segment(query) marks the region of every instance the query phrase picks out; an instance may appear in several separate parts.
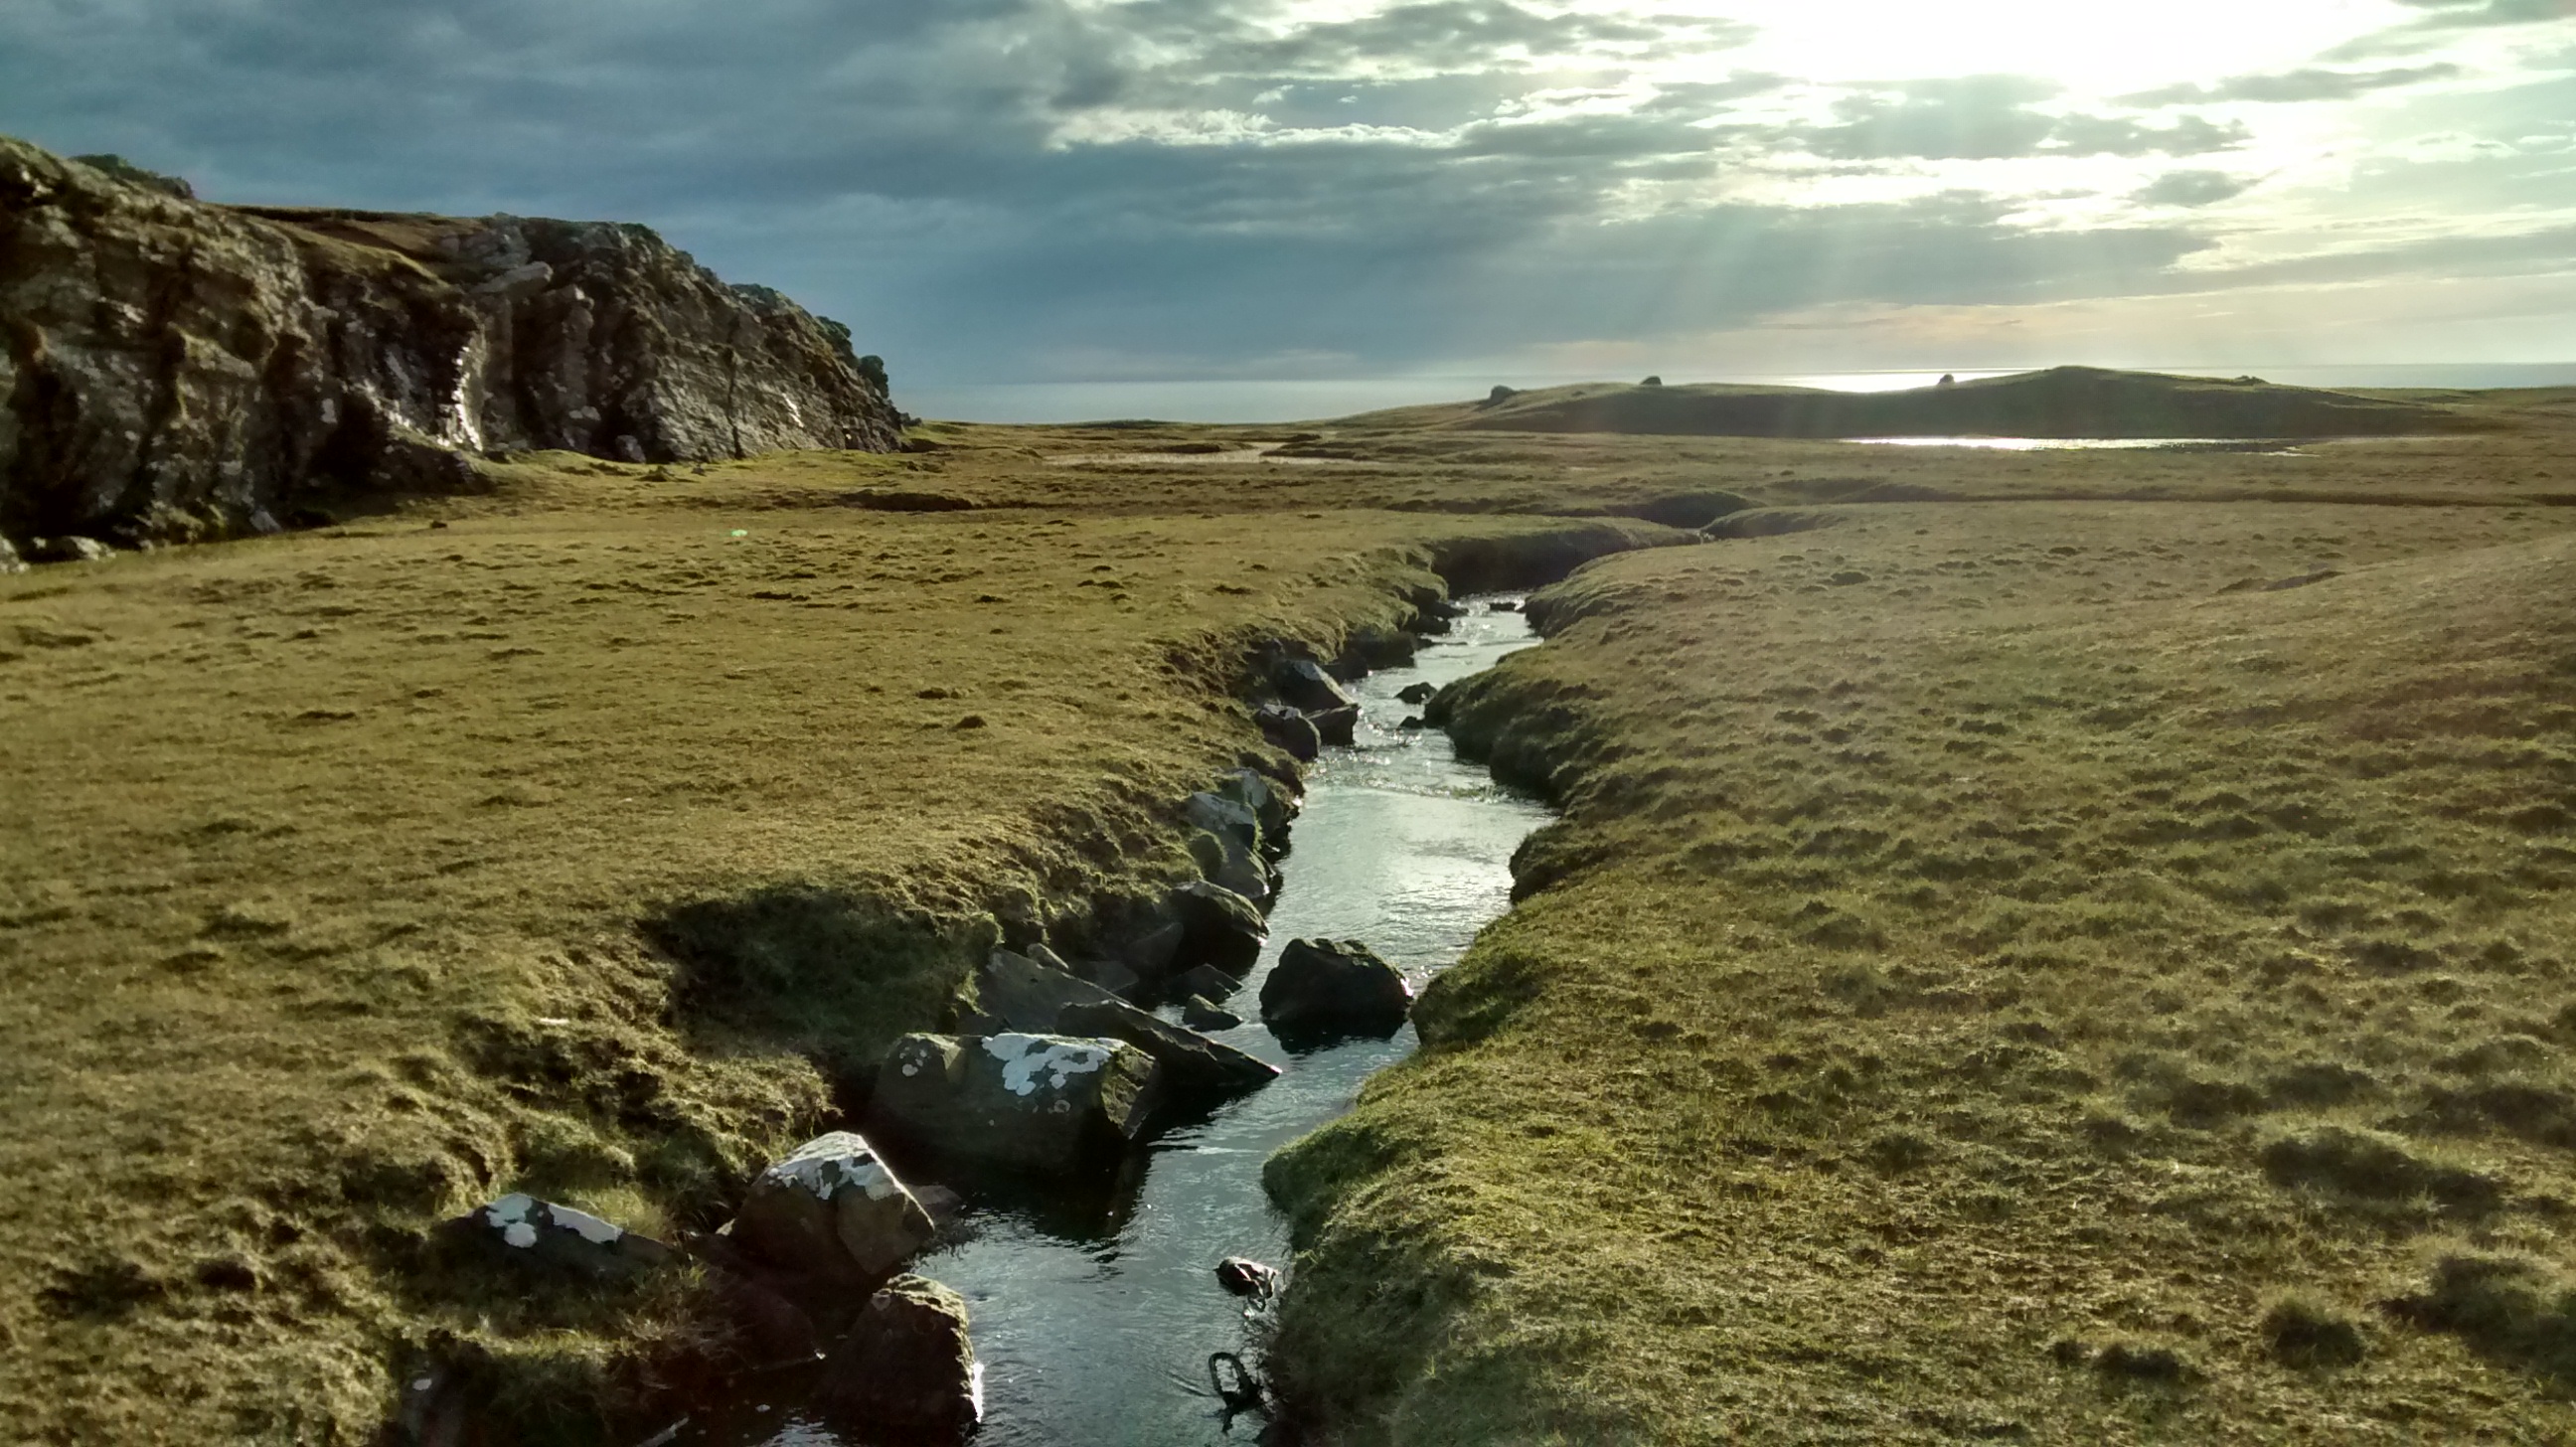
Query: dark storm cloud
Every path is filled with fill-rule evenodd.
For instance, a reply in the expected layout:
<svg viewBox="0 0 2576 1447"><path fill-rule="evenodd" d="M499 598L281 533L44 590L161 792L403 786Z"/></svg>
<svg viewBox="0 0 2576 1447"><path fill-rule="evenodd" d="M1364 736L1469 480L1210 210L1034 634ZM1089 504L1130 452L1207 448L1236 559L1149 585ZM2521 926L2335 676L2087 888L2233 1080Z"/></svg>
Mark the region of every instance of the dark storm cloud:
<svg viewBox="0 0 2576 1447"><path fill-rule="evenodd" d="M1815 155L1839 159L2002 159L2043 155L2194 155L2233 148L2248 137L2241 125L2220 126L2193 116L2159 127L2124 118L2082 114L2054 115L2032 107L2059 94L2058 86L2027 77L1987 76L1909 84L1898 92L1850 97L1837 106L1839 123L1795 133Z"/></svg>
<svg viewBox="0 0 2576 1447"><path fill-rule="evenodd" d="M2272 102L2341 101L2374 91L2457 77L2462 73L2459 66L2447 63L2358 73L2320 68L2305 68L2282 73L2235 76L2207 85L2186 84L2166 87L2122 98L2126 104L2152 106L2233 101Z"/></svg>
<svg viewBox="0 0 2576 1447"><path fill-rule="evenodd" d="M0 4L0 129L63 151L112 150L191 177L215 199L627 218L654 224L730 277L768 282L851 324L904 378L1001 380L1175 366L1210 374L1326 364L1357 374L1584 338L1734 326L1782 309L1860 302L1957 304L2133 293L2209 243L2189 223L2039 230L2010 221L2014 204L1970 194L1898 206L1711 203L1692 181L1820 157L1845 172L1964 157L2200 155L2236 146L2244 132L2197 117L2053 114L2054 87L2010 76L1867 89L1818 126L1747 114L1806 83L1757 73L1652 87L1633 62L1705 55L1710 76L1750 33L1739 23L1498 0L1420 0L1322 24L1299 23L1283 0L739 0L721 9L678 0L8 0Z"/></svg>
<svg viewBox="0 0 2576 1447"><path fill-rule="evenodd" d="M1583 53L1604 46L1663 44L1686 36L1708 45L1741 43L1752 36L1754 27L1731 21L1665 17L1630 19L1542 13L1498 0L1426 0L1350 20L1310 25L1267 39L1236 38L1211 50L1207 62L1221 69L1286 77L1318 74L1343 75L1357 67L1463 69L1517 55L1551 58Z"/></svg>

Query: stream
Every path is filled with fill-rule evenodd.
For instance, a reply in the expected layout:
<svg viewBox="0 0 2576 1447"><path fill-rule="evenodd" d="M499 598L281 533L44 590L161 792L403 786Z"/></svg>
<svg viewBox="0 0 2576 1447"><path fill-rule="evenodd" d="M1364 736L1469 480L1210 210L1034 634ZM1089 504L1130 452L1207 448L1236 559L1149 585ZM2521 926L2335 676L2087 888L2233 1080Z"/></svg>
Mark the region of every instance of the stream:
<svg viewBox="0 0 2576 1447"><path fill-rule="evenodd" d="M1268 1087L1152 1139L1113 1179L1087 1188L986 1188L969 1196L948 1241L911 1265L966 1297L987 1403L977 1447L1096 1444L1178 1447L1253 1440L1263 1425L1257 1413L1227 1421L1207 1379L1209 1353L1245 1349L1243 1303L1219 1290L1211 1269L1229 1254L1286 1265L1288 1231L1262 1191L1261 1168L1272 1152L1348 1111L1366 1077L1414 1051L1414 1031L1289 1053L1257 1022L1259 989L1283 944L1299 936L1361 939L1419 985L1461 955L1476 933L1509 907L1511 852L1549 814L1543 805L1496 785L1481 766L1460 762L1444 733L1400 730L1402 688L1464 678L1537 641L1520 612L1494 612L1477 596L1448 635L1426 641L1412 666L1381 671L1348 688L1363 706L1353 747L1329 749L1308 774L1262 961L1227 1005L1248 1024L1215 1037L1285 1067ZM706 1422L677 1440L793 1447L859 1447L792 1401L758 1402L756 1394L733 1423Z"/></svg>

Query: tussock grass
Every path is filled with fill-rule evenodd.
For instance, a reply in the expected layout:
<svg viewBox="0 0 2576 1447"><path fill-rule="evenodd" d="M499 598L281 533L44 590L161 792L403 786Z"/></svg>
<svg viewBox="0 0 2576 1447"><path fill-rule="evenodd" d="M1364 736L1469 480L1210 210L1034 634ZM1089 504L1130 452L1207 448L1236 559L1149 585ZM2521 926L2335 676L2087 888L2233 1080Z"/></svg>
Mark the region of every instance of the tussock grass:
<svg viewBox="0 0 2576 1447"><path fill-rule="evenodd" d="M906 457L791 456L655 470L548 453L483 466L484 493L432 502L344 499L338 528L0 579L0 1436L45 1441L357 1440L376 1429L406 1374L439 1363L574 1441L682 1328L695 1280L529 1292L443 1250L432 1224L516 1186L658 1233L715 1224L747 1169L824 1118L880 1041L921 1024L982 940L1077 926L1192 869L1173 805L1258 742L1234 696L1252 639L1336 640L1394 620L1434 565L1477 584L1526 584L1721 511L1825 526L1585 572L1548 619L1570 642L1459 716L1576 806L1525 853L1529 903L1421 1013L1436 1050L1274 1176L1325 1253L1297 1289L1303 1350L1427 1441L1590 1440L1745 1421L1921 1435L1992 1427L2026 1388L2105 1422L2095 1375L2023 1371L2024 1335L2173 1342L2209 1380L2156 1411L2215 1411L2253 1353L2260 1283L2355 1276L2437 1230L2531 1256L2566 1024L2556 934L2521 900L2557 871L2573 798L2546 773L2519 656L2426 560L2486 548L2479 588L2541 565L2565 465L2532 436L2317 449L2311 458L1910 455L1839 445L1302 428L928 428ZM2254 1151L2333 1126L2504 1181L2499 1211L2358 1207L2263 1182ZM2021 506L2038 497L2180 497L2200 506ZM2216 590L2324 568L2346 576L2277 595ZM2314 682L2338 667L2385 695L2367 708ZM2417 643L2353 671L2351 636ZM2136 1265L2193 1232L2235 1245ZM2337 613L2356 588L2380 589L2388 619ZM2284 506L2293 494L2409 506Z"/></svg>
<svg viewBox="0 0 2576 1447"><path fill-rule="evenodd" d="M1422 1001L1423 1055L1373 1082L1354 1114L1273 1161L1268 1180L1297 1224L1301 1270L1280 1328L1283 1366L1341 1440L1423 1442L2546 1439L2570 1430L2553 1326L2565 1247L2570 899L2576 856L2556 812L2576 798L2576 520L2547 509L2005 501L1807 506L1806 528L1600 562L1531 603L1552 642L1434 700L1461 741L1565 804L1517 860L1521 901ZM2529 1268L2448 1268L2424 1291L2426 1248L2460 1240ZM2413 1291L2413 1315L2366 1336L2347 1303ZM2231 584L2336 573L2280 592Z"/></svg>

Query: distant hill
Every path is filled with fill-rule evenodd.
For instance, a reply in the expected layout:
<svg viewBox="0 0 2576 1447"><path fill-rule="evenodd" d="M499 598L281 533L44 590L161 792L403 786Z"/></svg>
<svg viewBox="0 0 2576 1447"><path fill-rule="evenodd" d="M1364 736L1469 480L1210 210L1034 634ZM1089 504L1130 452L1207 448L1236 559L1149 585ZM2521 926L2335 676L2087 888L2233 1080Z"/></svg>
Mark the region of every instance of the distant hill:
<svg viewBox="0 0 2576 1447"><path fill-rule="evenodd" d="M1522 392L1501 391L1483 402L1403 409L1346 419L1346 425L1434 426L1470 430L1826 438L1971 435L2066 438L2286 438L2482 431L2499 425L2490 418L2428 403L2270 384L2253 378L2224 380L2070 366L2016 375L1894 392L1852 393L1788 386L1588 384Z"/></svg>

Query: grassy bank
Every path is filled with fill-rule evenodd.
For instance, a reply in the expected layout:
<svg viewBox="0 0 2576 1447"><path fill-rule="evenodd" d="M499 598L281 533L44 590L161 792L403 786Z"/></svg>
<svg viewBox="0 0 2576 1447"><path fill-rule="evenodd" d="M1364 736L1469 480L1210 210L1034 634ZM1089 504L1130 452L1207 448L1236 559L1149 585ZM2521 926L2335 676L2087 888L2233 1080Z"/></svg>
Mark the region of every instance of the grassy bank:
<svg viewBox="0 0 2576 1447"><path fill-rule="evenodd" d="M449 1270L423 1232L504 1189L530 1189L658 1234L716 1225L744 1172L830 1115L835 1075L863 1075L893 1035L933 1025L962 964L999 931L1026 938L1076 919L1095 899L1187 873L1176 803L1259 741L1233 691L1255 638L1300 638L1329 649L1353 625L1393 621L1443 549L1545 563L1673 536L1646 524L1260 506L1034 462L1013 445L916 460L804 455L677 473L538 456L488 468L488 495L360 515L329 531L0 577L0 962L0 1439L66 1442L351 1441L373 1433L411 1361L481 1357L558 1440L596 1427L596 1397L667 1324L685 1282L623 1294L541 1290ZM999 495L996 476L1028 484L997 510L890 512L885 494L946 486Z"/></svg>
<svg viewBox="0 0 2576 1447"><path fill-rule="evenodd" d="M2576 1429L2567 1153L2576 1147L2576 990L2567 951L2576 868L2576 520L2547 507L2377 507L2368 463L2320 476L2351 503L2267 504L2260 470L2231 503L1901 502L1746 515L1726 543L1603 562L1533 605L1553 640L1440 701L1459 738L1567 806L1519 859L1521 903L1422 1002L1423 1054L1374 1082L1354 1114L1272 1162L1269 1184L1296 1218L1302 1256L1282 1332L1282 1367L1337 1440L1420 1443L1725 1441L2552 1440ZM2541 437L2513 444L2514 476L2565 471L2568 447Z"/></svg>

